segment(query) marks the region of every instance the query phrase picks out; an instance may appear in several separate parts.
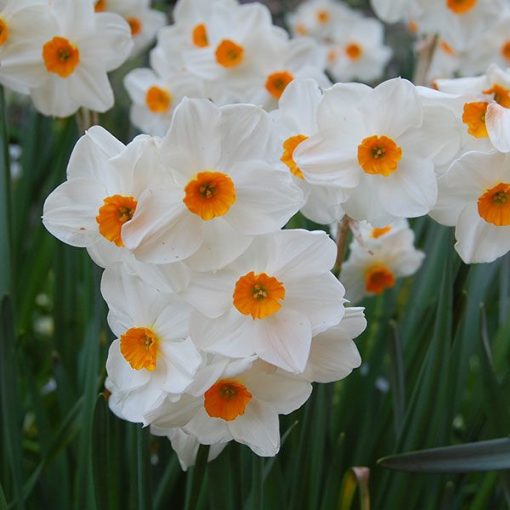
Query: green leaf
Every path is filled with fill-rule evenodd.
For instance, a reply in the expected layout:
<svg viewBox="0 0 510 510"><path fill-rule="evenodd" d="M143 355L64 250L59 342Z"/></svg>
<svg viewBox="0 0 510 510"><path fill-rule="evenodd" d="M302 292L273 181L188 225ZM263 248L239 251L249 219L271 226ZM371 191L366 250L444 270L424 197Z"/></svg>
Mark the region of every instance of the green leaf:
<svg viewBox="0 0 510 510"><path fill-rule="evenodd" d="M368 486L370 470L366 467L351 467L346 473L343 479L340 494L338 509L341 510L350 510L352 507L354 496L357 489L359 497L359 506L360 510L370 510L370 505L369 486Z"/></svg>
<svg viewBox="0 0 510 510"><path fill-rule="evenodd" d="M510 438L497 439L444 447L422 450L398 455L390 456L378 460L378 464L386 468L404 471L434 473L461 473L486 471L510 469Z"/></svg>

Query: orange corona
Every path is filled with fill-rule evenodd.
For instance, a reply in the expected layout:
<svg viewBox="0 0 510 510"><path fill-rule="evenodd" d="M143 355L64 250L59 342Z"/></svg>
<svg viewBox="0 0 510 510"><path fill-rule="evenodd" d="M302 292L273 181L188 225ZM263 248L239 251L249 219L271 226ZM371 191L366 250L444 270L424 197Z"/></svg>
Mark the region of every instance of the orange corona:
<svg viewBox="0 0 510 510"><path fill-rule="evenodd" d="M226 421L231 421L244 414L247 406L252 399L252 395L245 386L240 381L233 379L221 379L205 392L204 397L204 407L208 415L213 418L220 418Z"/></svg>
<svg viewBox="0 0 510 510"><path fill-rule="evenodd" d="M371 232L371 237L375 239L376 239L384 235L392 230L392 226L391 225L387 225L383 227L374 227Z"/></svg>
<svg viewBox="0 0 510 510"><path fill-rule="evenodd" d="M239 312L245 315L249 315L254 319L263 319L275 314L281 309L281 302L285 297L285 286L277 279L264 273L257 274L253 272L250 272L240 278L236 283L233 295L233 304Z"/></svg>
<svg viewBox="0 0 510 510"><path fill-rule="evenodd" d="M209 46L208 39L207 30L205 24L202 23L195 26L192 32L192 40L194 45L201 48Z"/></svg>
<svg viewBox="0 0 510 510"><path fill-rule="evenodd" d="M304 141L308 139L307 135L300 134L287 138L283 143L283 153L280 159L289 169L291 173L295 176L300 179L304 179L304 176L301 170L297 165L293 157L295 149Z"/></svg>
<svg viewBox="0 0 510 510"><path fill-rule="evenodd" d="M242 64L244 57L244 48L231 40L225 39L220 43L216 49L215 54L216 60L218 64L226 68L234 68Z"/></svg>
<svg viewBox="0 0 510 510"><path fill-rule="evenodd" d="M203 220L208 221L220 216L226 215L236 200L236 192L234 184L231 178L227 175L220 172L215 172L205 171L197 173L196 177L187 184L184 190L185 194L183 201L189 211L201 217Z"/></svg>
<svg viewBox="0 0 510 510"><path fill-rule="evenodd" d="M48 72L54 73L63 78L66 78L74 72L80 61L80 54L78 48L72 44L69 40L63 37L57 36L44 44L42 52L44 64Z"/></svg>
<svg viewBox="0 0 510 510"><path fill-rule="evenodd" d="M154 113L164 113L168 112L170 108L172 103L172 99L171 95L167 90L157 86L152 86L147 90L146 97L146 104L150 111Z"/></svg>
<svg viewBox="0 0 510 510"><path fill-rule="evenodd" d="M130 26L131 32L132 37L137 37L135 36L139 35L142 30L142 24L139 18L133 17L126 17L126 20Z"/></svg>
<svg viewBox="0 0 510 510"><path fill-rule="evenodd" d="M455 14L461 15L466 13L472 10L477 4L477 0L446 0L446 5L449 10Z"/></svg>
<svg viewBox="0 0 510 510"><path fill-rule="evenodd" d="M381 294L385 289L393 287L395 284L395 277L392 271L386 266L382 264L377 264L370 267L365 273L365 285L366 291L375 294Z"/></svg>
<svg viewBox="0 0 510 510"><path fill-rule="evenodd" d="M121 234L122 226L133 217L137 206L137 202L135 198L131 196L117 195L113 195L104 199L104 203L99 209L96 219L99 226L99 231L103 237L120 247L124 246Z"/></svg>
<svg viewBox="0 0 510 510"><path fill-rule="evenodd" d="M4 19L0 17L0 46L4 45L8 39L9 37L9 27L5 20Z"/></svg>
<svg viewBox="0 0 510 510"><path fill-rule="evenodd" d="M477 203L479 216L487 222L497 226L510 226L510 183L499 183L482 194L479 198Z"/></svg>
<svg viewBox="0 0 510 510"><path fill-rule="evenodd" d="M136 327L128 330L120 337L120 352L133 369L137 370L146 369L152 372L156 367L159 350L159 338L151 329L142 327Z"/></svg>
<svg viewBox="0 0 510 510"><path fill-rule="evenodd" d="M494 84L491 88L483 91L484 94L492 94L495 101L502 106L506 108L510 108L510 89L498 84Z"/></svg>
<svg viewBox="0 0 510 510"><path fill-rule="evenodd" d="M294 80L294 76L290 72L286 71L278 71L273 73L268 76L265 83L265 87L271 96L278 100L281 96L288 85Z"/></svg>
<svg viewBox="0 0 510 510"><path fill-rule="evenodd" d="M398 164L402 157L402 149L390 138L386 136L373 135L362 140L358 147L358 161L361 167L366 173L386 176L390 175L398 169Z"/></svg>
<svg viewBox="0 0 510 510"><path fill-rule="evenodd" d="M363 53L363 50L361 46L355 43L349 43L345 48L345 52L347 56L350 60L355 61L360 59Z"/></svg>
<svg viewBox="0 0 510 510"><path fill-rule="evenodd" d="M466 124L468 133L476 138L486 138L488 135L485 120L488 103L486 102L471 102L464 105L462 120L464 124Z"/></svg>

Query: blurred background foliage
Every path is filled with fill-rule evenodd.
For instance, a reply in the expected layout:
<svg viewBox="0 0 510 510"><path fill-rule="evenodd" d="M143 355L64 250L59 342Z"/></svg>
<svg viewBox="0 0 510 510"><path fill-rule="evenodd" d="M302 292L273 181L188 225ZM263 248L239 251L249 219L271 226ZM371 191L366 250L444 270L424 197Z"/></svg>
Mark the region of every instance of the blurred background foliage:
<svg viewBox="0 0 510 510"><path fill-rule="evenodd" d="M112 338L106 323L106 308L99 294L100 270L92 264L85 251L63 245L45 231L40 220L42 205L48 193L64 180L67 159L79 135L75 119L55 120L42 117L17 97L2 97L1 111L0 266L0 509L197 509L367 509L368 495L375 510L481 510L509 508L510 478L505 471L456 474L399 473L376 464L378 459L396 453L503 437L510 431L510 376L510 255L493 263L465 266L453 250L453 231L423 217L413 222L418 247L427 253L422 269L383 295L365 300L368 329L357 341L364 364L343 382L315 386L312 397L302 409L281 419L282 449L277 458L259 459L248 448L231 443L213 463L182 472L167 439L150 436L149 431L117 419L109 410L104 385L106 354ZM118 97L115 109L100 117L100 123L126 142L135 134L127 119L128 100L122 87L122 76L142 61L134 61L112 75ZM390 27L387 38L397 52L387 74L409 76L412 70L412 45L402 28ZM278 20L298 2L267 2ZM318 228L299 215L291 220L291 227ZM21 146L21 155L9 149L7 142ZM348 3L368 10L366 1ZM11 179L10 170L15 163L18 175ZM169 2L159 2L160 9L170 9Z"/></svg>

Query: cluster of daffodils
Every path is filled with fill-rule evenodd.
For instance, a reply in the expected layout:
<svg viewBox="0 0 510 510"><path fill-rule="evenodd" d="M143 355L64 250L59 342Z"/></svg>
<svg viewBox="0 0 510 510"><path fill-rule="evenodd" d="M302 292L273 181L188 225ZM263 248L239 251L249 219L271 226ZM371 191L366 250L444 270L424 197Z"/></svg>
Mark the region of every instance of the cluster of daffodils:
<svg viewBox="0 0 510 510"><path fill-rule="evenodd" d="M353 339L367 327L362 308L344 308L344 288L330 271L336 258L336 245L325 232L281 229L304 204L305 194L291 173L274 166L271 115L254 105L217 106L205 99L184 99L176 109L170 129L162 139L142 134L125 146L101 127L93 127L79 140L70 158L66 181L51 193L44 204L43 223L54 236L71 245L86 248L95 262L105 268L100 289L109 309L108 322L116 338L110 346L106 367L110 409L121 418L150 427L153 433L169 437L184 469L194 462L199 443L211 445L211 459L231 440L239 441L261 456L274 456L280 447L279 415L291 413L309 398L313 382L331 382L347 376L361 361Z"/></svg>
<svg viewBox="0 0 510 510"><path fill-rule="evenodd" d="M333 78L338 81L347 81L355 79L365 82L369 82L380 78L392 54L391 49L384 44L384 28L379 20L363 16L359 11L351 9L344 3L334 0L307 0L299 5L296 11L288 16L288 21L293 34L297 37L309 36L313 38L327 49L327 69Z"/></svg>
<svg viewBox="0 0 510 510"><path fill-rule="evenodd" d="M455 75L468 76L484 72L490 63L495 63L506 68L510 63L510 5L507 0L371 0L372 6L379 17L385 21L392 22L402 20L407 21L410 31L419 38L418 46L423 45L423 39L428 36L437 35L436 51L428 75L429 81L439 78L449 78Z"/></svg>
<svg viewBox="0 0 510 510"><path fill-rule="evenodd" d="M395 286L398 278L412 275L418 270L424 257L424 253L414 248L414 232L410 229L406 220L400 221L380 227L373 227L367 222L359 222L352 242L350 246L350 254L343 266L342 277L346 290L346 297L352 302L357 302L365 296L373 296L382 294L385 290Z"/></svg>
<svg viewBox="0 0 510 510"><path fill-rule="evenodd" d="M328 51L311 38L289 39L287 32L273 24L268 8L260 3L239 4L236 0L179 0L173 12L174 24L159 29L157 43L150 55L150 68L135 69L125 77L125 85L132 101L131 120L136 127L149 134L162 136L169 127L174 110L184 96L211 99L217 104L248 103L261 106L267 110L274 109L285 88L297 77L314 78L323 86L331 84L324 73Z"/></svg>
<svg viewBox="0 0 510 510"><path fill-rule="evenodd" d="M2 0L0 4L0 83L20 93L30 95L37 110L46 115L62 117L73 115L81 106L102 113L113 106L114 96L107 76L108 72L119 67L128 58L133 46L133 42L129 25L120 15L105 12L95 13L92 0Z"/></svg>

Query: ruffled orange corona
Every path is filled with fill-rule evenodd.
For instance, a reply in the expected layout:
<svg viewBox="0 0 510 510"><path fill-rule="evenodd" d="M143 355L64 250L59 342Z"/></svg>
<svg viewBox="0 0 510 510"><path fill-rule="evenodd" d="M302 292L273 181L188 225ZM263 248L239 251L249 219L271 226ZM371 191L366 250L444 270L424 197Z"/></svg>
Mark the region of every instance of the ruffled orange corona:
<svg viewBox="0 0 510 510"><path fill-rule="evenodd" d="M371 237L375 239L376 239L391 231L392 230L392 226L391 225L387 225L383 227L374 227L371 232Z"/></svg>
<svg viewBox="0 0 510 510"><path fill-rule="evenodd" d="M278 71L273 73L268 76L265 83L265 87L271 96L278 100L281 96L285 90L288 85L294 80L294 76L290 72L286 71Z"/></svg>
<svg viewBox="0 0 510 510"><path fill-rule="evenodd" d="M204 407L208 415L213 418L220 418L227 421L231 421L244 414L247 406L252 398L252 394L248 390L242 383L234 379L222 379L217 382L208 390L204 393Z"/></svg>
<svg viewBox="0 0 510 510"><path fill-rule="evenodd" d="M225 39L220 43L216 49L215 54L216 60L218 64L226 68L233 68L239 66L243 62L244 56L244 48L231 40Z"/></svg>
<svg viewBox="0 0 510 510"><path fill-rule="evenodd" d="M9 27L8 25L3 18L0 17L0 46L2 46L7 40L9 36Z"/></svg>
<svg viewBox="0 0 510 510"><path fill-rule="evenodd" d="M477 203L478 207L478 212L481 218L490 223L497 226L510 226L510 183L499 183L482 194L479 198Z"/></svg>
<svg viewBox="0 0 510 510"><path fill-rule="evenodd" d="M122 226L133 217L136 209L137 203L136 199L132 196L115 195L104 198L104 203L99 209L96 219L99 226L99 232L108 240L120 247L124 246L121 235Z"/></svg>
<svg viewBox="0 0 510 510"><path fill-rule="evenodd" d="M491 88L483 91L484 94L492 94L495 101L502 106L506 108L510 108L510 89L498 84L494 84Z"/></svg>
<svg viewBox="0 0 510 510"><path fill-rule="evenodd" d="M471 102L464 105L462 120L467 126L467 130L469 134L477 138L484 138L488 136L485 120L488 103L486 102Z"/></svg>
<svg viewBox="0 0 510 510"><path fill-rule="evenodd" d="M122 355L134 370L146 369L152 372L156 367L159 350L159 340L157 336L151 329L142 327L135 327L128 330L120 337L120 350Z"/></svg>
<svg viewBox="0 0 510 510"><path fill-rule="evenodd" d="M456 14L464 14L468 12L474 8L477 4L477 0L446 0L447 8L451 11Z"/></svg>
<svg viewBox="0 0 510 510"><path fill-rule="evenodd" d="M285 297L285 286L277 279L264 273L257 274L250 272L240 278L236 283L233 298L233 303L239 312L245 315L250 315L254 319L263 319L277 313L281 307L281 302Z"/></svg>
<svg viewBox="0 0 510 510"><path fill-rule="evenodd" d="M95 3L94 8L95 12L104 12L106 9L106 5L107 1L105 0L97 0Z"/></svg>
<svg viewBox="0 0 510 510"><path fill-rule="evenodd" d="M380 264L372 266L365 272L365 287L366 291L375 294L381 294L385 289L393 287L395 284L395 277L392 271L387 266Z"/></svg>
<svg viewBox="0 0 510 510"><path fill-rule="evenodd" d="M362 140L358 148L358 161L363 170L369 174L374 174L388 176L397 170L398 164L402 157L402 149L390 138L386 136L373 135Z"/></svg>
<svg viewBox="0 0 510 510"><path fill-rule="evenodd" d="M133 17L126 17L126 20L130 26L131 32L132 37L136 37L142 30L142 24L139 18Z"/></svg>
<svg viewBox="0 0 510 510"><path fill-rule="evenodd" d="M80 56L78 48L72 44L69 40L63 37L57 36L44 44L42 52L44 64L48 72L54 73L63 78L66 78L71 75L79 64L80 60Z"/></svg>
<svg viewBox="0 0 510 510"><path fill-rule="evenodd" d="M209 46L208 39L207 30L205 24L202 23L195 26L192 32L192 38L193 44L197 47L203 48Z"/></svg>
<svg viewBox="0 0 510 510"><path fill-rule="evenodd" d="M345 48L345 52L347 56L350 60L355 61L360 59L363 53L363 50L361 46L355 43L349 43Z"/></svg>
<svg viewBox="0 0 510 510"><path fill-rule="evenodd" d="M172 103L172 98L170 93L166 90L160 87L156 86L151 86L148 90L146 94L146 104L150 111L154 113L163 113L167 112L170 108Z"/></svg>
<svg viewBox="0 0 510 510"><path fill-rule="evenodd" d="M231 178L227 175L220 172L214 172L204 171L197 174L195 178L188 183L184 190L185 194L183 201L187 207L192 213L196 214L206 221L225 215L236 201L236 192L234 184Z"/></svg>
<svg viewBox="0 0 510 510"><path fill-rule="evenodd" d="M289 169L291 173L300 179L304 179L304 176L301 170L297 165L293 157L294 152L297 147L300 144L308 138L307 135L299 134L288 138L283 142L283 153L280 159Z"/></svg>

